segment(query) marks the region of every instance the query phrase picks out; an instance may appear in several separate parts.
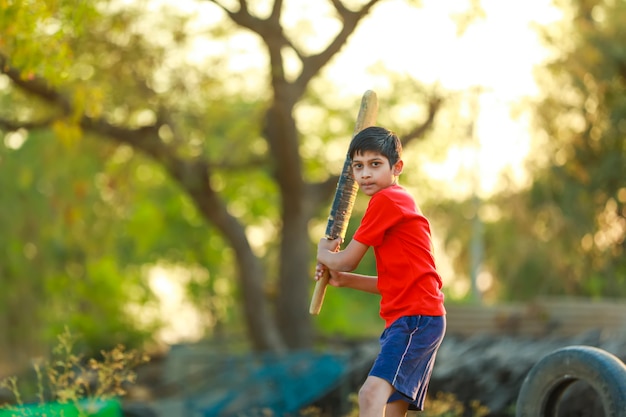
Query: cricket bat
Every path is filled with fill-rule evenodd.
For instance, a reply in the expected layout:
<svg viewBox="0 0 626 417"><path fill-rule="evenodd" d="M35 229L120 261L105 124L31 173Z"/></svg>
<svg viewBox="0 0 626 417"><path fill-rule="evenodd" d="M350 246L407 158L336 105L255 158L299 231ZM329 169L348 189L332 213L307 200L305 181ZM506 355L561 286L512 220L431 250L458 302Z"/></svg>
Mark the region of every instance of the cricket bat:
<svg viewBox="0 0 626 417"><path fill-rule="evenodd" d="M332 240L340 237L344 239L356 196L357 188L356 182L352 174L350 157L347 153L342 172L338 181L326 228L325 237ZM363 95L358 113L352 139L359 132L367 127L375 125L378 109L378 101L376 93L371 90L367 90ZM310 314L315 315L319 314L322 306L329 278L329 274L327 270L324 275L316 283L312 297L309 310Z"/></svg>

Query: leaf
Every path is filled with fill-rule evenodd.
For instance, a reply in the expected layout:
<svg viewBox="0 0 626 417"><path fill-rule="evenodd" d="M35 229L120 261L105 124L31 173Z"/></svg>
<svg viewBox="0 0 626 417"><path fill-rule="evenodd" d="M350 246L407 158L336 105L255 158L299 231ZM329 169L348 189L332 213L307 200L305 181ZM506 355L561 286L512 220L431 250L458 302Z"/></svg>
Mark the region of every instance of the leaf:
<svg viewBox="0 0 626 417"><path fill-rule="evenodd" d="M80 127L76 124L66 119L59 119L54 121L52 128L54 132L57 137L67 148L75 146L79 142L82 137L82 131Z"/></svg>

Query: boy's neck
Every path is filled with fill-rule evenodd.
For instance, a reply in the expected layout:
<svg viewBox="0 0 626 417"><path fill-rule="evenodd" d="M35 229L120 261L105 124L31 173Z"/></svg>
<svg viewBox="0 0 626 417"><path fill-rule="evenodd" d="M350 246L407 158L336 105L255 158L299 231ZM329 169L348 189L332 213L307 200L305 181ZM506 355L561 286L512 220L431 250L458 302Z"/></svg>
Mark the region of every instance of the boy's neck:
<svg viewBox="0 0 626 417"><path fill-rule="evenodd" d="M382 191L395 186L399 185L396 178L396 180L387 186L379 190L375 193L370 196L370 197Z"/></svg>

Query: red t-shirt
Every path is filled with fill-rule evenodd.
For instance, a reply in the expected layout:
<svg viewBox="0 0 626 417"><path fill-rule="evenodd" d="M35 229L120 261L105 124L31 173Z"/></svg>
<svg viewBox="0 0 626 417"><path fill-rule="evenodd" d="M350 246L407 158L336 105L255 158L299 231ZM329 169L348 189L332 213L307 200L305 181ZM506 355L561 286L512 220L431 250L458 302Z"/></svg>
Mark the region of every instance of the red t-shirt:
<svg viewBox="0 0 626 417"><path fill-rule="evenodd" d="M432 248L429 222L420 212L413 199L404 188L398 185L393 185L374 194L371 198L360 225L353 238L363 244L374 247L378 277L377 286L381 294L380 315L386 322L386 327L402 316L419 315L440 316L446 313L443 303L444 297L441 291L442 281L436 269Z"/></svg>

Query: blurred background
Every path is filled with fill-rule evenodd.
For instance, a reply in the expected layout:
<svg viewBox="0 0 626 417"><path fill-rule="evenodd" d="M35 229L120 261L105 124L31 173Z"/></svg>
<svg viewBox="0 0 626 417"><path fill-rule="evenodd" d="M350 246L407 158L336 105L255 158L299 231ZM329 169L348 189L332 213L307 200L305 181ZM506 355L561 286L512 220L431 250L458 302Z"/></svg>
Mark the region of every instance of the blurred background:
<svg viewBox="0 0 626 417"><path fill-rule="evenodd" d="M379 100L378 124L396 131L403 140L405 167L400 183L411 191L430 220L449 313L449 340L464 340L478 334L524 337L575 337L591 330L617 335L625 333L626 246L626 4L619 1L377 0L305 1L209 0L68 0L44 1L0 0L0 377L23 372L35 357L46 356L65 327L80 336L80 349L89 354L121 344L151 353L155 364L177 350L186 358L206 352L236 354L332 351L375 341L382 329L377 296L329 288L320 316L308 314L317 239L322 235L363 92L374 89ZM358 196L347 238L355 231L368 200ZM357 271L375 274L374 258L370 252ZM182 370L172 370L158 381L186 378Z"/></svg>

